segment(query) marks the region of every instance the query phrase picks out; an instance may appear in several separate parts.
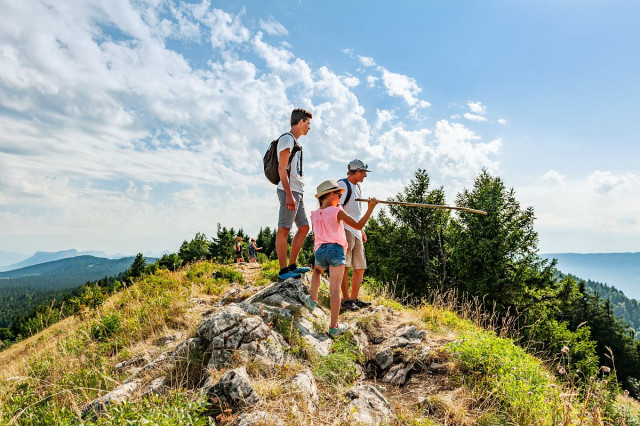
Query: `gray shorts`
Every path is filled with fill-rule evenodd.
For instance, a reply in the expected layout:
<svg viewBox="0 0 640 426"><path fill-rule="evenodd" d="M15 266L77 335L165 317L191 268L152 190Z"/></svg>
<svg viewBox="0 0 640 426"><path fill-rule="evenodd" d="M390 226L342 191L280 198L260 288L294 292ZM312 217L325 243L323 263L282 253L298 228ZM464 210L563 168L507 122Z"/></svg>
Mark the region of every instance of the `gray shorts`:
<svg viewBox="0 0 640 426"><path fill-rule="evenodd" d="M291 229L294 221L298 229L299 228L308 224L304 203L303 194L296 192L292 192L294 199L296 202L296 210L288 210L286 206L286 195L284 190L277 189L277 192L280 204L278 223L278 227L289 229Z"/></svg>

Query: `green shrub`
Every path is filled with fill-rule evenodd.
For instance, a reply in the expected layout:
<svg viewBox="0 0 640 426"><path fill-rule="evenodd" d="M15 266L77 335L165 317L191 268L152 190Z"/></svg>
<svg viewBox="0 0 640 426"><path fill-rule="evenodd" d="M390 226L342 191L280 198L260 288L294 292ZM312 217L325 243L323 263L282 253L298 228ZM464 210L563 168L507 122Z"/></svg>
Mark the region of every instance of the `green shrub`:
<svg viewBox="0 0 640 426"><path fill-rule="evenodd" d="M565 402L561 393L562 387L557 385L539 358L534 357L508 339L498 337L492 332L480 330L463 333L458 340L450 343L447 347L466 370L464 379L470 387L481 394L480 398L497 403L501 411L516 424L556 424L563 421L576 419L572 407L568 412L564 412L563 407Z"/></svg>
<svg viewBox="0 0 640 426"><path fill-rule="evenodd" d="M314 375L318 381L332 385L345 385L353 383L358 377L358 373L356 369L356 363L364 360L363 356L358 349L351 333L347 332L346 334L336 338L332 347L332 352L327 356L322 356L318 358L314 364L313 371Z"/></svg>
<svg viewBox="0 0 640 426"><path fill-rule="evenodd" d="M93 323L90 328L90 334L92 338L100 342L107 342L109 338L119 332L122 328L122 318L120 314L114 312L103 316Z"/></svg>

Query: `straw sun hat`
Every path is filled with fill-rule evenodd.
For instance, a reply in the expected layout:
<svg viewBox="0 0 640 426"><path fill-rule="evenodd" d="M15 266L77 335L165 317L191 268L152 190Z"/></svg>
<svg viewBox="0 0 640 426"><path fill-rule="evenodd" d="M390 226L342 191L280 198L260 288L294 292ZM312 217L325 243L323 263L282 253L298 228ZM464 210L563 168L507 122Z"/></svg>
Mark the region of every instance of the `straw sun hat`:
<svg viewBox="0 0 640 426"><path fill-rule="evenodd" d="M323 182L317 186L317 192L315 196L316 198L320 198L321 196L331 192L338 191L343 192L346 190L343 188L341 188L335 180L328 180Z"/></svg>

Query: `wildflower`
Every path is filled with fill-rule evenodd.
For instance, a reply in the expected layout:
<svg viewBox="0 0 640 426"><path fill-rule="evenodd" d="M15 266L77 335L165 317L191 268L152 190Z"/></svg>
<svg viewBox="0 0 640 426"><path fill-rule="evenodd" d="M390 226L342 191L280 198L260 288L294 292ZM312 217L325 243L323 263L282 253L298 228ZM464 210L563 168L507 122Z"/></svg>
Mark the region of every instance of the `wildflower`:
<svg viewBox="0 0 640 426"><path fill-rule="evenodd" d="M611 372L611 368L606 366L602 366L601 369L604 373L609 374Z"/></svg>
<svg viewBox="0 0 640 426"><path fill-rule="evenodd" d="M569 348L566 346L565 346L561 349L561 353L564 354L570 353L569 352Z"/></svg>
<svg viewBox="0 0 640 426"><path fill-rule="evenodd" d="M563 367L559 365L558 368L558 373L561 375L566 375L567 373L564 367Z"/></svg>

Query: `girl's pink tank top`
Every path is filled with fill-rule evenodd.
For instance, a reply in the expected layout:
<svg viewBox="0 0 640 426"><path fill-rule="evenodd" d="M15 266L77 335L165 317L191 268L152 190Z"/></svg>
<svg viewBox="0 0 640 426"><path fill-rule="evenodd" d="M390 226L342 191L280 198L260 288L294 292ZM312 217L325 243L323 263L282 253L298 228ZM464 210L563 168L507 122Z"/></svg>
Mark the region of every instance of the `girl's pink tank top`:
<svg viewBox="0 0 640 426"><path fill-rule="evenodd" d="M338 243L346 249L348 245L346 238L343 222L342 221L338 222L337 217L339 211L343 209L341 205L336 207L327 207L323 209L319 209L311 212L311 220L313 228L314 242L314 250L317 250L322 244L329 243Z"/></svg>

